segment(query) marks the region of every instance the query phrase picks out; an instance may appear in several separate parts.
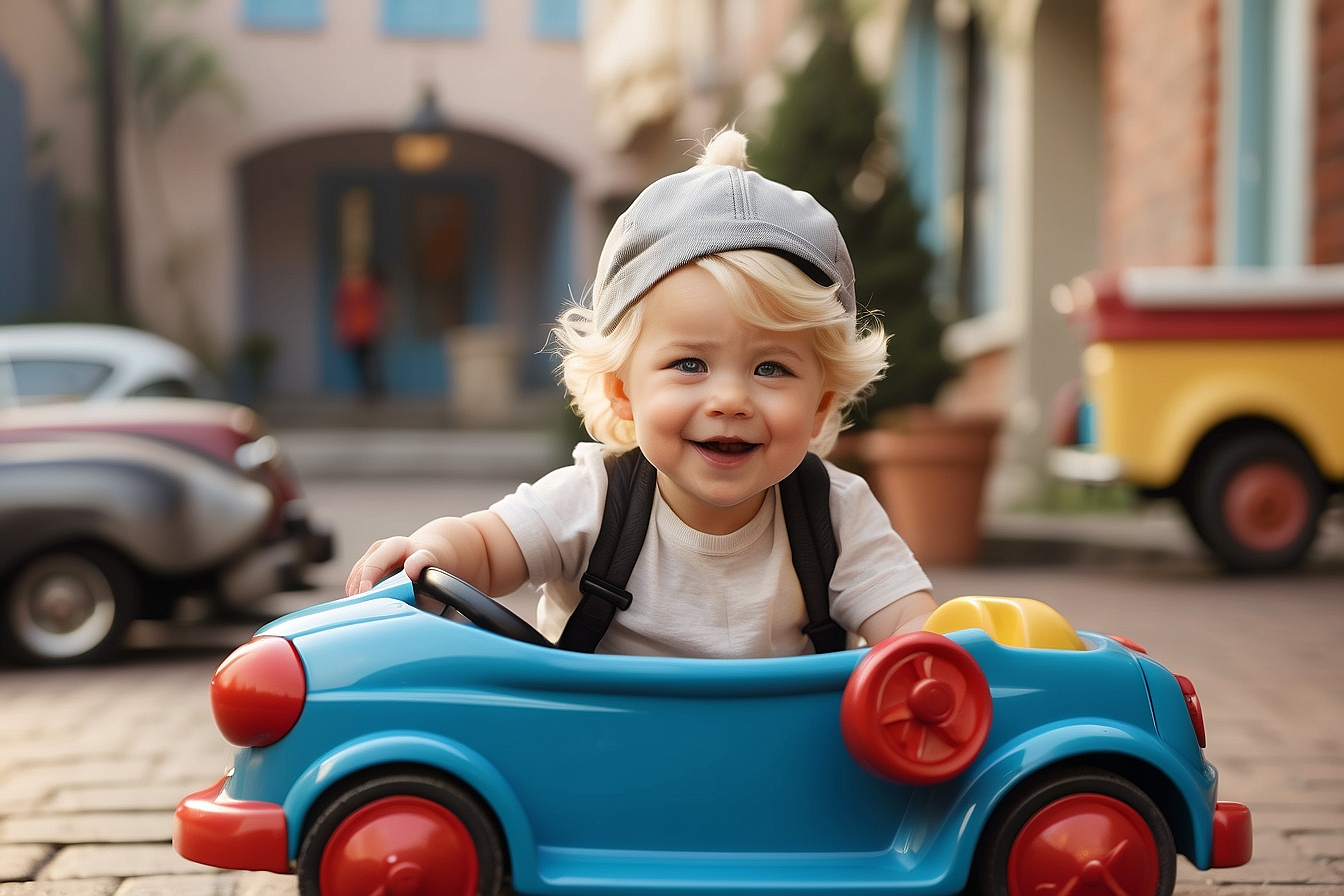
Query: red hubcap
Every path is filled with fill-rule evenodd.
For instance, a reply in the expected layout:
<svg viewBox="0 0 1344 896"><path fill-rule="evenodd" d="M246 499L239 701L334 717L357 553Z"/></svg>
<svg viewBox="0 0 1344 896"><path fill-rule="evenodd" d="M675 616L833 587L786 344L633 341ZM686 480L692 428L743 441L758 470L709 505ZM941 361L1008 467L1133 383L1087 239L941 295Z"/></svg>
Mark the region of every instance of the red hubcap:
<svg viewBox="0 0 1344 896"><path fill-rule="evenodd" d="M1291 544L1308 523L1310 501L1306 489L1298 476L1288 467L1273 461L1261 461L1249 465L1237 472L1230 481L1224 494L1223 513L1229 531L1241 543L1255 550L1266 551L1278 550Z"/></svg>
<svg viewBox="0 0 1344 896"><path fill-rule="evenodd" d="M1025 824L1013 845L1008 862L1008 889L1011 896L1037 896L1042 893L1101 894L1119 896L1152 896L1157 890L1162 872L1155 837L1138 812L1120 800L1100 794L1082 793L1064 797L1043 807Z"/></svg>
<svg viewBox="0 0 1344 896"><path fill-rule="evenodd" d="M920 632L896 636L876 646L853 672L842 702L842 732L853 757L874 773L908 784L930 784L945 781L964 771L974 760L987 737L992 715L992 699L982 671L967 651L942 635Z"/></svg>
<svg viewBox="0 0 1344 896"><path fill-rule="evenodd" d="M371 802L354 811L335 829L324 850L319 873L321 893L329 896L474 896L478 883L478 859L472 837L458 817L433 801L414 796L393 796Z"/></svg>

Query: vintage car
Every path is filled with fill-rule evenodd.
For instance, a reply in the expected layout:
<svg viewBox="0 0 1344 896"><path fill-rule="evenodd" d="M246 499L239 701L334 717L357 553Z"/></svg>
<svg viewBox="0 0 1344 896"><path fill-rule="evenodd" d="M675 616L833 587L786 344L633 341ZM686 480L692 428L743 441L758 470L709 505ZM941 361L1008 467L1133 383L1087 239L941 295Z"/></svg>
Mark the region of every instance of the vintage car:
<svg viewBox="0 0 1344 896"><path fill-rule="evenodd" d="M257 414L240 405L191 399L143 399L132 402L62 404L0 410L0 657L32 664L61 664L106 659L120 650L128 625L137 618L168 618L183 594L209 594L223 607L244 608L276 592L303 587L307 569L332 557L333 541L328 526L312 518L293 471Z"/></svg>
<svg viewBox="0 0 1344 896"><path fill-rule="evenodd" d="M223 387L191 353L175 343L147 331L115 325L74 323L0 325L0 408L70 401L104 402L136 397L220 398Z"/></svg>
<svg viewBox="0 0 1344 896"><path fill-rule="evenodd" d="M187 859L219 867L297 873L302 895L437 894L496 896L506 883L520 894L688 894L957 893L973 881L982 893L1172 893L1178 852L1200 868L1243 864L1251 854L1250 814L1242 804L1216 801L1217 771L1203 758L1203 714L1194 689L1126 640L1078 631L1039 601L963 597L941 606L925 631L896 636L868 649L787 658L720 660L582 654L555 649L522 619L440 570L427 570L415 586L399 573L367 593L310 608L270 624L221 664L210 686L215 718L224 737L241 748L223 779L178 804L174 846ZM474 625L440 617L451 606Z"/></svg>
<svg viewBox="0 0 1344 896"><path fill-rule="evenodd" d="M1116 274L1094 273L1055 288L1055 305L1082 329L1087 345L1082 354L1082 389L1057 397L1054 409L1052 471L1061 478L1096 483L1127 481L1147 496L1177 498L1198 535L1222 563L1234 571L1263 572L1299 564L1316 539L1321 517L1331 495L1344 489L1344 407L1338 387L1344 380L1344 264L1295 269L1133 268Z"/></svg>

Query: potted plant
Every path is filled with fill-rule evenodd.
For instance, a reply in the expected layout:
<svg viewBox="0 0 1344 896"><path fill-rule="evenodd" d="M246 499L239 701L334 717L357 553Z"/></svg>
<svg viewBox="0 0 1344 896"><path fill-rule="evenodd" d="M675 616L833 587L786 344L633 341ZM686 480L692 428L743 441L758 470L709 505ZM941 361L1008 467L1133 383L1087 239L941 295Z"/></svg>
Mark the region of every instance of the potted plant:
<svg viewBox="0 0 1344 896"><path fill-rule="evenodd" d="M769 135L753 148L752 159L763 175L810 193L835 215L853 259L860 303L879 315L888 336L888 367L834 458L863 472L899 532L924 564L969 563L979 555L981 502L999 422L993 419L951 417L933 408L939 389L958 373L940 351L944 324L932 311L927 284L934 260L917 238L921 212L913 200L903 171L897 162L890 118L884 111L881 93L860 71L852 49L853 25L842 0L812 0L807 11L820 32L816 47L806 64L786 77L784 96L774 110Z"/></svg>

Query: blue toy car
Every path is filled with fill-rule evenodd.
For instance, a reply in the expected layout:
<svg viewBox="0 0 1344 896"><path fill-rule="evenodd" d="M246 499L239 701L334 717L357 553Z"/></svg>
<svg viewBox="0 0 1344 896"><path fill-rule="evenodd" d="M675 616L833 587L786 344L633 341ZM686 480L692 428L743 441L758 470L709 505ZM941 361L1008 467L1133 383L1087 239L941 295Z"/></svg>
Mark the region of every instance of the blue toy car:
<svg viewBox="0 0 1344 896"><path fill-rule="evenodd" d="M367 593L305 610L271 623L221 665L210 687L216 720L229 741L241 746L232 769L214 787L184 798L176 813L174 845L187 859L227 868L297 873L303 895L438 894L496 896L506 885L523 894L687 894L958 893L969 885L981 893L1172 893L1178 851L1200 868L1240 865L1251 857L1251 816L1244 805L1216 801L1217 771L1202 758L1203 721L1195 689L1123 639L1076 631L1044 603L1010 598L959 598L940 607L924 632L895 636L868 650L774 659L714 660L577 654L554 649L521 619L443 572L430 569L415 586L400 573ZM440 606L458 608L474 625L434 615Z"/></svg>

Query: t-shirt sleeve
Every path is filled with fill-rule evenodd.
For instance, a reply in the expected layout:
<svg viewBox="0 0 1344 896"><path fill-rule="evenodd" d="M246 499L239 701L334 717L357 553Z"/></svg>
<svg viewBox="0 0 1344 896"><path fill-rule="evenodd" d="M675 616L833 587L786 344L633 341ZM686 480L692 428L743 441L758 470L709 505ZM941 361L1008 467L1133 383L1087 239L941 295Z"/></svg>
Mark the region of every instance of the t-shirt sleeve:
<svg viewBox="0 0 1344 896"><path fill-rule="evenodd" d="M862 478L828 463L827 468L831 478L831 514L839 551L836 568L830 583L831 618L852 633L873 614L913 592L931 589L931 583L908 547L892 527L887 514Z"/></svg>
<svg viewBox="0 0 1344 896"><path fill-rule="evenodd" d="M607 484L607 477L601 445L583 441L574 450L573 465L555 470L533 483L520 485L516 491L493 504L489 509L501 518L518 543L527 565L529 581L535 588L556 580L577 580L584 570L600 525Z"/></svg>

